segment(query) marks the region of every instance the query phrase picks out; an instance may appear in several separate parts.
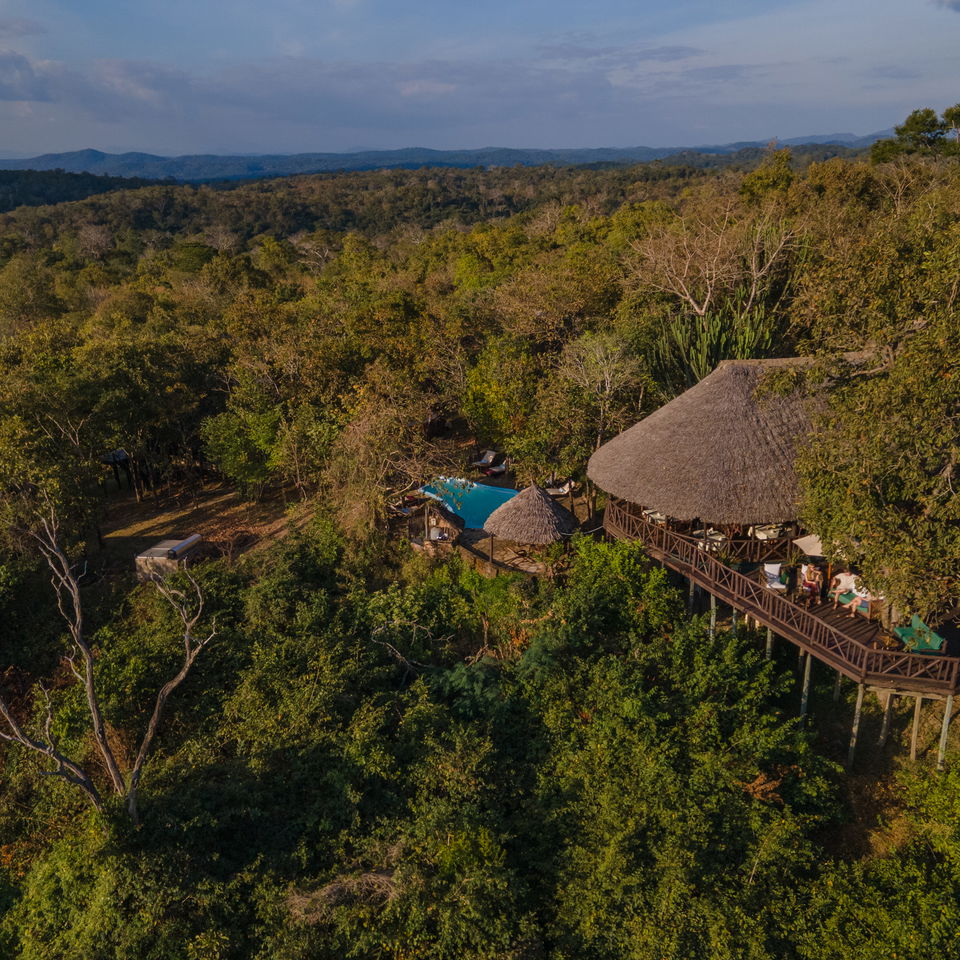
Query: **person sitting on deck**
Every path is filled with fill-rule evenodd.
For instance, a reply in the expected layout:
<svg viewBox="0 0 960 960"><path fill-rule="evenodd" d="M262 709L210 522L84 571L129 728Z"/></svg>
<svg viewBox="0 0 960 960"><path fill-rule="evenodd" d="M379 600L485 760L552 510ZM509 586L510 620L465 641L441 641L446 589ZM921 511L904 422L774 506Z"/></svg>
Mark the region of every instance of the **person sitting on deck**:
<svg viewBox="0 0 960 960"><path fill-rule="evenodd" d="M823 580L823 573L817 565L811 562L801 565L801 583L800 588L801 594L808 604L814 600L819 600L821 595Z"/></svg>
<svg viewBox="0 0 960 960"><path fill-rule="evenodd" d="M834 602L834 609L836 609L841 594L852 592L858 579L856 575L851 571L839 573L832 578L830 585L830 595L832 595Z"/></svg>
<svg viewBox="0 0 960 960"><path fill-rule="evenodd" d="M850 592L854 594L853 598L842 605L849 611L849 617L853 618L856 617L858 611L864 603L867 607L869 620L869 605L871 600L875 599L865 587L859 578L855 578L853 586Z"/></svg>

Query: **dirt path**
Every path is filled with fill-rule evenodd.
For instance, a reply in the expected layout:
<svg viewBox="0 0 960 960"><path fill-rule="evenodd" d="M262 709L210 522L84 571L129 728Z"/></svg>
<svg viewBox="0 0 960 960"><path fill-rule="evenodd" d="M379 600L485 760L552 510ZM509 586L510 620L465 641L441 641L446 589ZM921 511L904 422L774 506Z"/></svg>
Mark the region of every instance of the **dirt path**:
<svg viewBox="0 0 960 960"><path fill-rule="evenodd" d="M138 503L134 497L126 492L116 495L109 504L105 518L101 525L104 541L102 554L107 568L133 569L133 557L160 540L182 538L198 532L203 537L207 551L217 555L233 556L276 540L291 528L301 526L310 514L309 507L298 500L285 499L279 493L258 502L246 500L227 484L210 484L194 497L165 496L157 503L152 497Z"/></svg>

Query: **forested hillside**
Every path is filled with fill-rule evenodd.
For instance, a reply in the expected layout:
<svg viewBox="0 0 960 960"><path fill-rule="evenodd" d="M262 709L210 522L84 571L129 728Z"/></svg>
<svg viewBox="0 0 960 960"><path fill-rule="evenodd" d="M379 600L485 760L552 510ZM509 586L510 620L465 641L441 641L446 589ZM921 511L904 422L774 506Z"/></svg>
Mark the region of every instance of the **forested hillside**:
<svg viewBox="0 0 960 960"><path fill-rule="evenodd" d="M91 149L15 160L0 159L0 169L60 170L124 177L141 177L196 182L253 179L295 175L368 170L436 168L480 168L530 166L630 165L662 159L672 164L683 163L699 167L739 165L757 160L765 143L740 143L698 148L620 148L542 149L488 148L476 150L439 150L419 148L363 151L354 153L317 153L240 156L202 155L167 157L141 153L109 154ZM833 137L798 138L794 143L798 155L814 159L863 153L880 135L859 138L843 134Z"/></svg>
<svg viewBox="0 0 960 960"><path fill-rule="evenodd" d="M133 189L149 185L151 181L135 178L103 176L84 173L69 173L62 170L43 171L31 170L0 171L0 213L9 211L21 206L31 206L81 200L93 195L119 189Z"/></svg>
<svg viewBox="0 0 960 960"><path fill-rule="evenodd" d="M0 770L0 952L9 957L170 958L799 958L950 957L960 942L960 773L878 760L882 789L843 776L837 740L825 726L797 718L790 653L769 662L751 631L708 633L663 571L634 546L579 536L554 578L483 577L457 560L425 559L389 533L387 506L426 478L459 471L486 445L509 453L518 481L578 477L595 448L732 357L818 355L809 383L823 385L820 420L801 457L807 519L897 600L925 610L960 599L960 498L955 487L960 415L960 171L953 157L903 153L883 164L836 158L801 165L779 150L749 173L656 165L611 169L426 170L305 177L222 189L160 185L0 216L0 459L3 547L0 556ZM263 550L203 562L164 593L107 564L97 533L118 499L103 454L126 450L138 499L192 489L213 471L252 499L285 499L309 519ZM91 722L90 685L96 683L102 717ZM156 698L185 663L182 682Z"/></svg>

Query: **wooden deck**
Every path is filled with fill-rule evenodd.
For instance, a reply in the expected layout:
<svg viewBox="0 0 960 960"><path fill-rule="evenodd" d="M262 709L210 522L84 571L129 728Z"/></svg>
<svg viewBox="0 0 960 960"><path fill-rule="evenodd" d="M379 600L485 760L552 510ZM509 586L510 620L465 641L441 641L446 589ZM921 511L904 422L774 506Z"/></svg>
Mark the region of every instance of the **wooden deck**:
<svg viewBox="0 0 960 960"><path fill-rule="evenodd" d="M856 682L903 693L942 696L957 693L960 658L942 655L926 655L873 647L880 633L879 625L861 617L850 619L843 609L834 611L832 605L823 603L807 608L762 585L758 579L746 576L724 563L700 542L676 533L646 519L634 505L611 498L605 511L604 528L611 537L640 540L650 555L702 587L723 602L751 617Z"/></svg>

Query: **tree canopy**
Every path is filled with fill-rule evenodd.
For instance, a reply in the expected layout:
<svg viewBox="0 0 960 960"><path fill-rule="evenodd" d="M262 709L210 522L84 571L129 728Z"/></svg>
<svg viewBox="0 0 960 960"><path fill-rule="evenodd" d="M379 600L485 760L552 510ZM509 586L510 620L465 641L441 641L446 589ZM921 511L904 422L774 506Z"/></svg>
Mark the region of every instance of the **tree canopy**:
<svg viewBox="0 0 960 960"><path fill-rule="evenodd" d="M382 171L217 187L153 185L0 214L0 691L12 722L44 752L16 739L0 742L0 954L28 958L512 958L809 960L953 956L958 932L956 771L903 770L886 783L895 812L868 853L855 845L863 782L842 777L835 735L797 719L790 654L766 661L759 638L687 617L677 585L636 546L579 536L554 578L485 577L458 559L425 559L388 534L387 507L428 476L459 473L480 447L503 450L521 482L577 477L596 447L730 358L817 355L808 380L820 412L799 458L806 524L901 609L932 615L960 602L958 266L960 262L960 172L949 158L960 113L915 113L871 162L757 151L749 170L656 165L629 168ZM204 561L162 593L99 558L97 526L123 503L193 490L211 472L249 497L299 502L297 520L255 551ZM51 555L80 599L61 616L49 581ZM57 754L75 765L74 778L45 776ZM133 489L118 494L112 468L123 462ZM42 536L54 516L57 555Z"/></svg>

